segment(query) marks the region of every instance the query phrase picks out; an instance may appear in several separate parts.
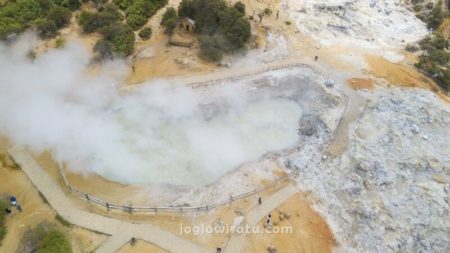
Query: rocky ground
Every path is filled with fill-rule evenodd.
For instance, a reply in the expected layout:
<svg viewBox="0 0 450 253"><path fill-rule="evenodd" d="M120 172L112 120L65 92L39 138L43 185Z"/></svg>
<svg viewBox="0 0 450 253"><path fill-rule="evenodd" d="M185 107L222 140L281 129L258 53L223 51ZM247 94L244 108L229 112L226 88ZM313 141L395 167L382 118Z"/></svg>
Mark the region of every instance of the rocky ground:
<svg viewBox="0 0 450 253"><path fill-rule="evenodd" d="M334 45L339 44L352 45L367 48L377 48L381 46L393 48L415 41L422 36L425 36L427 32L425 25L413 15L403 0L387 0L379 1L373 0L369 1L365 0L299 0L297 1L284 1L283 6L285 10L289 12L291 17L296 23L300 31L310 35L324 45Z"/></svg>
<svg viewBox="0 0 450 253"><path fill-rule="evenodd" d="M341 244L345 248L344 252L449 252L450 224L449 220L450 174L450 151L449 138L450 110L447 104L428 91L417 89L394 89L388 90L380 89L370 95L370 99L361 117L353 124L349 133L350 141L348 149L343 156L332 159L322 155L318 146L304 146L301 154L293 154L289 160L294 167L300 170L299 183L304 190L311 191L319 200L317 207L324 213ZM316 136L305 137L319 139L320 133L325 132L325 128L319 127ZM305 157L306 152L311 155Z"/></svg>

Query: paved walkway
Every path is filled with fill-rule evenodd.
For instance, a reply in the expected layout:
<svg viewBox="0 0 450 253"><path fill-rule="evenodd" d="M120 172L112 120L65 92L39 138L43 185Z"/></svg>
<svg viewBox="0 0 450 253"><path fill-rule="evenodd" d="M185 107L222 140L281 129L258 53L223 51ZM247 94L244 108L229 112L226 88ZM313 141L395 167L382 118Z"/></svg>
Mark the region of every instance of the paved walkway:
<svg viewBox="0 0 450 253"><path fill-rule="evenodd" d="M71 223L78 226L94 231L110 235L113 235L108 239L98 248L97 253L114 253L128 241L133 237L146 241L172 253L208 253L212 251L197 245L190 241L175 235L169 232L151 224L135 224L91 213L81 210L72 202L68 198L60 187L56 183L42 168L35 159L31 156L27 150L21 147L15 147L9 150L9 153L37 188L45 197L51 206L55 209L58 214Z"/></svg>
<svg viewBox="0 0 450 253"><path fill-rule="evenodd" d="M257 226L260 220L266 217L266 215L278 207L299 192L291 183L287 185L269 197L262 200L262 204L253 209L246 214L246 218L244 220L241 224L243 226L247 225L251 227ZM245 244L246 234L233 234L230 239L225 249L224 253L239 253L243 252Z"/></svg>

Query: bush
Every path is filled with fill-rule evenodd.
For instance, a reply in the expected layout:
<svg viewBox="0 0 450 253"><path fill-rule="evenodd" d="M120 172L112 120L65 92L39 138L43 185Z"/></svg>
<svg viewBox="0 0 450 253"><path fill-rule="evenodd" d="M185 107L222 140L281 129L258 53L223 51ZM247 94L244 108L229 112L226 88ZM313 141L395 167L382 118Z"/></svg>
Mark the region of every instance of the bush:
<svg viewBox="0 0 450 253"><path fill-rule="evenodd" d="M146 40L150 39L151 35L152 35L152 31L151 28L147 27L144 27L138 34L141 39Z"/></svg>
<svg viewBox="0 0 450 253"><path fill-rule="evenodd" d="M56 47L59 48L65 47L64 46L65 44L65 40L62 38L57 38L55 42L56 43Z"/></svg>
<svg viewBox="0 0 450 253"><path fill-rule="evenodd" d="M264 11L264 15L268 16L272 15L272 10L268 8L265 8Z"/></svg>
<svg viewBox="0 0 450 253"><path fill-rule="evenodd" d="M246 13L246 7L244 3L243 5L243 3L239 1L238 3L237 1L234 5L235 8L243 15L247 14Z"/></svg>
<svg viewBox="0 0 450 253"><path fill-rule="evenodd" d="M169 33L171 33L175 27L178 19L178 16L176 11L175 8L171 7L167 9L162 18L161 24L166 28L166 32Z"/></svg>
<svg viewBox="0 0 450 253"><path fill-rule="evenodd" d="M445 14L441 7L442 5L442 0L440 0L434 7L430 14L428 19L427 20L428 28L432 29L434 30L438 28L444 19L445 18Z"/></svg>
<svg viewBox="0 0 450 253"><path fill-rule="evenodd" d="M40 19L36 21L36 27L38 31L39 36L44 39L51 38L55 37L57 34L57 29L56 23L50 20Z"/></svg>
<svg viewBox="0 0 450 253"><path fill-rule="evenodd" d="M136 0L130 1L122 0L121 6L126 5L125 10L128 15L135 14L143 16L148 18L154 15L157 11L168 3L168 0L151 0L153 1L145 0Z"/></svg>
<svg viewBox="0 0 450 253"><path fill-rule="evenodd" d="M113 48L114 46L112 42L108 40L102 39L100 39L94 46L93 50L98 54L101 59L108 58L112 58L114 55Z"/></svg>
<svg viewBox="0 0 450 253"><path fill-rule="evenodd" d="M115 7L108 5L108 7L104 8L102 11L94 13L85 11L82 11L78 19L79 24L82 26L84 32L89 33L98 31L102 28L113 24L118 22L122 19L121 15Z"/></svg>
<svg viewBox="0 0 450 253"><path fill-rule="evenodd" d="M448 91L450 91L450 72L449 74L450 66L450 54L447 50L449 46L449 40L444 38L441 34L436 34L432 36L434 37L429 37L421 41L419 44L421 48L424 52L424 54L420 56L416 67L422 70L426 73L432 78L443 88Z"/></svg>
<svg viewBox="0 0 450 253"><path fill-rule="evenodd" d="M71 244L69 238L57 228L55 224L49 223L41 223L34 228L26 231L25 232L18 247L17 252L25 252L48 253L72 253Z"/></svg>
<svg viewBox="0 0 450 253"><path fill-rule="evenodd" d="M230 52L244 47L251 35L251 27L248 18L243 14L246 6L239 2L232 6L227 5L224 0L182 0L178 10L179 17L189 17L196 21L196 32L202 35L207 35L199 38L201 49L201 54L207 58L216 61L221 59L224 52Z"/></svg>
<svg viewBox="0 0 450 253"><path fill-rule="evenodd" d="M127 25L121 23L117 23L119 24L110 25L106 27L102 28L101 33L103 35L104 39L110 41L112 44L112 50L114 54L121 57L125 57L131 55L134 50L135 36L133 30Z"/></svg>
<svg viewBox="0 0 450 253"><path fill-rule="evenodd" d="M71 253L72 251L70 242L66 236L66 235L61 232L57 230L52 230L45 235L38 248L37 253Z"/></svg>
<svg viewBox="0 0 450 253"><path fill-rule="evenodd" d="M223 56L223 52L224 50L222 49L223 45L221 45L221 41L219 38L207 35L204 35L199 38L201 54L203 57L209 60L218 62L222 60Z"/></svg>
<svg viewBox="0 0 450 253"><path fill-rule="evenodd" d="M250 24L247 19L242 18L241 13L237 9L233 8L229 8L221 12L220 19L220 23L223 33L225 37L231 45L231 49L235 49L242 48L249 39L251 35L251 29Z"/></svg>
<svg viewBox="0 0 450 253"><path fill-rule="evenodd" d="M74 11L80 8L81 6L81 2L78 0L64 0L61 5L62 6L67 8L72 11Z"/></svg>
<svg viewBox="0 0 450 253"><path fill-rule="evenodd" d="M127 22L130 27L134 30L139 30L147 21L148 20L144 17L140 15L136 14L132 14L127 18Z"/></svg>
<svg viewBox="0 0 450 253"><path fill-rule="evenodd" d="M53 21L58 29L62 28L70 22L70 20L72 13L67 9L63 7L57 6L55 7L50 9L47 18L48 21Z"/></svg>
<svg viewBox="0 0 450 253"><path fill-rule="evenodd" d="M8 1L5 5L0 8L0 39L4 40L10 35L21 32L27 28L31 27L37 19L43 17L46 13L38 2L34 0L18 0L16 1Z"/></svg>
<svg viewBox="0 0 450 253"><path fill-rule="evenodd" d="M0 217L0 246L2 241L6 235L7 231L5 218L6 215L4 211L8 206L4 201L0 200L0 212L1 210Z"/></svg>

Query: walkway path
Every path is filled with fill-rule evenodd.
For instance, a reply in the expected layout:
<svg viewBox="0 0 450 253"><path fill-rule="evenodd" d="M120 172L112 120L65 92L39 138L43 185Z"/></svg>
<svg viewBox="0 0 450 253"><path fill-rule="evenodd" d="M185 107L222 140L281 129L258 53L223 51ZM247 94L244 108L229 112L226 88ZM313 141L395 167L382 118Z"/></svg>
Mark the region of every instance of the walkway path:
<svg viewBox="0 0 450 253"><path fill-rule="evenodd" d="M241 224L243 226L247 225L251 227L257 226L260 220L264 218L265 216L299 192L292 184L288 184L288 185L278 191L269 197L264 199L263 200L262 204L247 213L246 217ZM224 253L242 253L245 245L245 234L233 234L230 239L225 249Z"/></svg>
<svg viewBox="0 0 450 253"><path fill-rule="evenodd" d="M68 198L60 187L56 183L42 168L35 159L31 156L27 150L21 147L15 147L9 150L9 153L30 179L36 187L45 197L51 206L55 209L58 214L71 223L78 226L94 231L110 235L113 235L101 245L96 253L111 253L115 252L128 241L133 237L146 241L170 252L177 253L206 253L212 251L201 247L188 240L182 238L151 224L135 224L91 213L81 210L72 202Z"/></svg>

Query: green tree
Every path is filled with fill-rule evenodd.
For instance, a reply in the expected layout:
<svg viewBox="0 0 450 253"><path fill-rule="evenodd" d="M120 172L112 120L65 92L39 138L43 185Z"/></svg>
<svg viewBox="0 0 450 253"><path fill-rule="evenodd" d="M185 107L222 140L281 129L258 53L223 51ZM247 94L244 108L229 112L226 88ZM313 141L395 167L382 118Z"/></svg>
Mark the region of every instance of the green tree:
<svg viewBox="0 0 450 253"><path fill-rule="evenodd" d="M245 4L244 4L240 1L239 1L235 3L234 6L243 16L246 14L246 8Z"/></svg>
<svg viewBox="0 0 450 253"><path fill-rule="evenodd" d="M150 39L151 35L152 35L152 31L151 28L147 27L142 28L138 34L141 39L146 40Z"/></svg>
<svg viewBox="0 0 450 253"><path fill-rule="evenodd" d="M170 34L172 32L176 25L178 18L177 12L176 12L175 8L171 7L166 10L166 11L163 15L161 23L166 29L166 32Z"/></svg>
<svg viewBox="0 0 450 253"><path fill-rule="evenodd" d="M221 44L222 40L220 38L208 35L204 35L199 38L201 56L202 56L208 60L214 61L218 61L222 60L223 56L223 48L222 50L223 45Z"/></svg>
<svg viewBox="0 0 450 253"><path fill-rule="evenodd" d="M113 46L113 50L114 54L120 57L125 57L130 55L134 52L135 36L133 30L127 25L120 23L103 27L100 32L103 36L105 40L112 42Z"/></svg>
<svg viewBox="0 0 450 253"><path fill-rule="evenodd" d="M57 27L54 21L43 19L39 19L34 23L36 23L36 27L38 31L40 37L46 39L55 37L57 34Z"/></svg>
<svg viewBox="0 0 450 253"><path fill-rule="evenodd" d="M119 22L122 18L121 14L118 12L117 8L107 5L102 11L98 12L92 12L82 11L79 17L78 22L82 27L84 32L89 33L98 31L102 28Z"/></svg>
<svg viewBox="0 0 450 253"><path fill-rule="evenodd" d="M247 19L245 19L237 9L233 8L229 8L220 13L220 25L224 35L230 44L232 50L235 49L242 48L249 39L251 35L251 29L250 24Z"/></svg>
<svg viewBox="0 0 450 253"><path fill-rule="evenodd" d="M429 16L428 21L427 19L428 28L432 29L434 30L438 28L444 19L445 18L445 14L443 10L442 9L442 0L440 0L434 7Z"/></svg>
<svg viewBox="0 0 450 253"><path fill-rule="evenodd" d="M62 6L68 8L70 10L74 11L80 8L81 6L81 2L78 0L65 0L62 2Z"/></svg>
<svg viewBox="0 0 450 253"><path fill-rule="evenodd" d="M10 35L21 32L27 28L31 27L36 19L43 17L46 13L38 2L34 0L18 0L16 1L8 1L5 5L0 8L0 39L4 40Z"/></svg>
<svg viewBox="0 0 450 253"><path fill-rule="evenodd" d="M67 9L63 7L59 6L54 6L56 7L51 8L48 14L47 19L49 21L53 21L58 29L62 28L63 27L69 23L72 13Z"/></svg>
<svg viewBox="0 0 450 253"><path fill-rule="evenodd" d="M132 14L127 18L127 22L130 27L134 30L138 30L147 22L147 18L138 14Z"/></svg>

